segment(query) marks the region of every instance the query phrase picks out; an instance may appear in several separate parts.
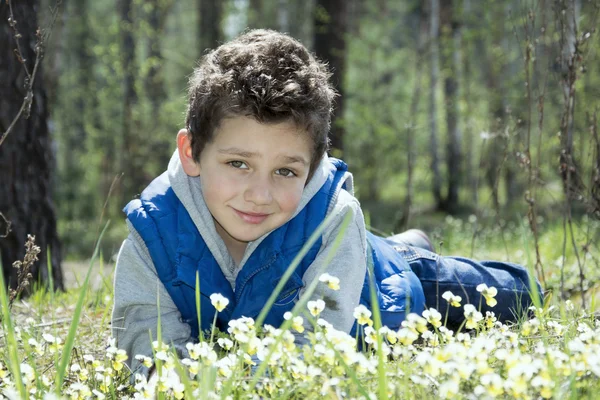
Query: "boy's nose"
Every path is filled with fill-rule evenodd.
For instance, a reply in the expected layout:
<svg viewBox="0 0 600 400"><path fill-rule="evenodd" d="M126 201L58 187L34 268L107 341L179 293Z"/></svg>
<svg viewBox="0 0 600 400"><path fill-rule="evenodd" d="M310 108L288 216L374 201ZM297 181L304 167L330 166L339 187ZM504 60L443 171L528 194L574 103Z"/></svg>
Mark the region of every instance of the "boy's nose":
<svg viewBox="0 0 600 400"><path fill-rule="evenodd" d="M271 203L272 201L271 189L270 185L267 181L263 180L256 179L248 185L244 193L244 200L251 202L257 205L266 205Z"/></svg>

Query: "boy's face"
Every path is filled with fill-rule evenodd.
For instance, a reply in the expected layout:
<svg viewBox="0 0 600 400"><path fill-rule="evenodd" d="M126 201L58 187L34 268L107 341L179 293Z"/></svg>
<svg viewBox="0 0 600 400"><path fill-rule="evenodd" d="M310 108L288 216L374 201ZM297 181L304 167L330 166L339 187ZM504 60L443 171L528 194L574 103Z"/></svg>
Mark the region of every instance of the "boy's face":
<svg viewBox="0 0 600 400"><path fill-rule="evenodd" d="M200 174L203 194L207 205L214 219L217 231L229 248L245 248L246 243L257 239L261 236L283 225L291 218L299 204L308 175L312 154L312 145L308 133L298 129L291 121L275 124L262 124L251 118L238 116L223 120L215 132L214 139L203 148L196 171Z"/></svg>

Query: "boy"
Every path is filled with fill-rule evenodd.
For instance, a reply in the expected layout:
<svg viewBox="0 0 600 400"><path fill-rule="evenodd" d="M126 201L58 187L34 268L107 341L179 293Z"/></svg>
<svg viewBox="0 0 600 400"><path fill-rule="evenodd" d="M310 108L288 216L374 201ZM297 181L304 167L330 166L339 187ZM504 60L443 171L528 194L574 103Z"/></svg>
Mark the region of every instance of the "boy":
<svg viewBox="0 0 600 400"><path fill-rule="evenodd" d="M163 341L185 352L184 343L197 340L199 330L195 302L196 275L200 282L202 329L209 329L215 311L207 297L219 292L230 300L229 306L219 314L217 325L224 330L229 320L244 316L255 318L295 256L326 216L332 220L298 266L264 321L277 327L305 289L323 271L340 278L340 290L333 291L320 284L313 297L326 299L327 306L321 316L339 330L350 331L354 325L353 310L360 303L370 306L366 263L373 265L383 324L397 330L407 310L420 313L427 304L445 313L445 304L435 304L444 290L467 296L474 305L480 298L474 287L482 282L499 289L500 319L511 318L509 308L524 308L530 303L527 272L521 267L505 263L482 263L460 258L441 257L427 250L403 244L402 236L385 239L367 233L358 201L353 196L352 178L342 161L326 157L334 91L325 65L316 60L303 45L288 36L273 31L255 30L244 34L206 55L191 77L186 125L177 135L177 147L166 172L150 184L143 194L125 207L130 234L120 250L115 276L115 303L112 319L118 346L128 352L134 372L139 366L133 355L151 355L150 330L155 339L158 319L157 300L159 296ZM324 264L337 236L341 235L339 247L331 262ZM457 322L463 317L459 310L451 310L450 319ZM423 241L417 234L408 237Z"/></svg>

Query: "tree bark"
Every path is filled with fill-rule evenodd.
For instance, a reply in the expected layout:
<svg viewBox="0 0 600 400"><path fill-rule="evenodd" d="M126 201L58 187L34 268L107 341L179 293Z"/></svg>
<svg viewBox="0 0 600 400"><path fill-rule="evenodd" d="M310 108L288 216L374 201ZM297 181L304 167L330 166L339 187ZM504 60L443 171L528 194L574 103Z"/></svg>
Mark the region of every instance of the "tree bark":
<svg viewBox="0 0 600 400"><path fill-rule="evenodd" d="M416 161L415 140L416 128L416 120L418 113L418 106L421 98L422 72L421 65L423 61L422 56L424 48L424 40L427 36L427 21L422 8L418 8L419 24L419 29L417 35L417 47L416 51L418 56L415 61L415 73L414 84L411 97L410 110L410 119L406 131L407 174L406 191L402 215L402 218L397 223L394 231L397 232L409 229L411 221L411 216L413 200L413 184L414 168Z"/></svg>
<svg viewBox="0 0 600 400"><path fill-rule="evenodd" d="M463 46L466 50L466 55L463 59L463 73L462 80L464 83L463 99L466 106L465 115L465 137L464 141L465 147L465 178L469 188L471 200L475 209L477 209L479 200L478 191L478 172L474 161L475 147L475 136L473 126L474 122L473 113L473 102L471 89L472 75L472 64L469 56L471 52L472 44L471 35L469 32L463 39ZM473 29L472 16L472 5L471 0L465 0L463 4L463 21L466 21L467 29Z"/></svg>
<svg viewBox="0 0 600 400"><path fill-rule="evenodd" d="M277 9L277 17L278 27L279 31L289 33L290 31L290 12L289 14L290 7L289 0L278 0Z"/></svg>
<svg viewBox="0 0 600 400"><path fill-rule="evenodd" d="M150 103L152 112L152 118L145 131L149 133L148 150L149 154L153 154L158 165L162 166L167 165L171 155L171 150L170 143L165 140L164 135L161 134L161 130L164 130L162 110L162 106L167 99L167 95L165 87L163 69L164 59L161 47L161 38L163 38L166 19L174 2L171 0L146 0L146 3L148 12L146 16L148 21L147 54L147 59L145 62L149 64L146 75L144 78L145 94ZM202 39L202 32L200 32L200 39ZM204 0L203 3L208 2Z"/></svg>
<svg viewBox="0 0 600 400"><path fill-rule="evenodd" d="M430 143L431 165L433 176L433 183L432 190L436 209L443 209L443 201L441 191L442 182L439 165L438 144L438 125L437 127L438 113L436 100L437 84L439 77L439 23L440 19L439 0L430 0L430 74L429 107L430 137Z"/></svg>
<svg viewBox="0 0 600 400"><path fill-rule="evenodd" d="M38 261L31 270L34 280L48 281L48 264L52 264L52 276L55 288L63 289L63 277L61 267L61 248L57 232L55 210L53 202L52 179L54 168L53 144L49 134L47 122L48 112L43 75L39 67L33 81L32 92L33 98L29 117L21 117L0 146L0 187L2 191L0 198L0 212L11 224L11 229L7 237L0 237L0 249L3 273L12 288L16 285L17 270L12 267L13 262L22 260L25 252L24 246L28 234L36 235L36 245L41 248ZM25 68L32 74L36 60L38 2L34 0L11 1L17 28L21 37L18 41L24 66L18 60L14 51L17 47L14 32L8 22L10 14L9 5L3 1L0 5L0 88L0 135L4 135L12 121L18 114L24 99L27 95L27 74ZM5 235L5 222L0 217L0 235Z"/></svg>
<svg viewBox="0 0 600 400"><path fill-rule="evenodd" d="M90 26L87 7L87 0L80 0L72 3L69 14L72 20L67 24L68 34L68 43L71 50L69 57L70 64L75 67L69 73L75 75L78 89L72 92L73 113L65 130L61 137L67 151L62 156L63 165L61 169L60 192L60 199L64 201L64 205L59 203L60 216L68 221L72 221L84 216L77 205L82 203L82 191L85 172L83 168L84 164L83 160L86 156L87 140L88 134L86 127L88 120L88 110L96 110L86 104L96 97L92 95L91 84L93 77L93 60L89 52L92 47L90 41Z"/></svg>
<svg viewBox="0 0 600 400"><path fill-rule="evenodd" d="M248 26L251 28L258 28L260 19L263 15L263 0L249 0L248 19Z"/></svg>
<svg viewBox="0 0 600 400"><path fill-rule="evenodd" d="M134 109L138 100L135 82L138 70L136 63L136 44L133 32L133 0L118 0L120 23L120 46L122 62L123 79L122 138L120 154L120 169L124 174L122 189L121 204L126 203L137 194L145 183L140 176L142 171L139 160L142 156L141 141L136 140L136 124L134 120Z"/></svg>
<svg viewBox="0 0 600 400"><path fill-rule="evenodd" d="M444 100L446 115L447 139L446 159L447 163L448 185L447 197L444 201L444 207L446 211L452 213L456 212L459 206L459 191L462 180L462 157L461 150L462 134L460 129L459 84L461 57L461 27L455 16L454 4L451 0L443 1L440 13L444 42L443 57L445 68L448 72L444 78Z"/></svg>
<svg viewBox="0 0 600 400"><path fill-rule="evenodd" d="M485 149L481 149L486 153L482 157L486 164L479 166L484 169L485 181L491 192L492 201L495 211L500 209L499 189L499 182L502 160L507 151L506 143L503 139L504 135L505 111L501 87L500 76L505 65L505 60L494 55L491 50L501 45L502 38L504 34L504 27L500 23L500 28L484 27L486 10L479 6L475 11L476 19L481 22L477 25L477 29L484 29L491 33L486 37L477 34L474 45L475 51L481 61L483 75L487 88L488 110L490 118L489 135ZM496 13L500 12L500 5L490 5L491 12ZM491 42L485 42L488 36Z"/></svg>
<svg viewBox="0 0 600 400"><path fill-rule="evenodd" d="M330 137L333 154L340 157L343 152L343 143L345 130L343 124L344 102L344 83L346 67L346 35L348 24L348 0L317 0L314 12L314 23L315 27L314 38L314 49L317 56L328 63L333 74L332 79L333 84L339 95L336 102L331 128L331 133Z"/></svg>
<svg viewBox="0 0 600 400"><path fill-rule="evenodd" d="M582 190L581 174L574 148L574 122L576 91L575 83L578 78L579 53L577 36L578 32L577 24L582 4L577 0L557 0L556 9L560 32L561 53L560 62L564 105L561 119L560 134L561 149L560 154L560 170L563 181L564 192L568 198L576 198Z"/></svg>
<svg viewBox="0 0 600 400"><path fill-rule="evenodd" d="M223 6L221 1L213 0L199 0L199 36L200 58L210 49L214 49L223 39L221 24L223 13Z"/></svg>

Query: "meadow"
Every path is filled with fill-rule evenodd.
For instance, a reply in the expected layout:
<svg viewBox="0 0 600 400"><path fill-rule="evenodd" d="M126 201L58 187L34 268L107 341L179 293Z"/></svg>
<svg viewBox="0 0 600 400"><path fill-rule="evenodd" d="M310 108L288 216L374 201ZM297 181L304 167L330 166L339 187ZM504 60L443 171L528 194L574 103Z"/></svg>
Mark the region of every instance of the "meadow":
<svg viewBox="0 0 600 400"><path fill-rule="evenodd" d="M112 305L112 268L95 252L88 269L75 271L78 277L65 293L36 287L29 297L12 302L4 290L0 293L3 326L0 359L0 393L6 398L56 399L60 398L163 399L311 398L400 399L443 398L449 399L538 398L597 398L600 373L600 324L595 313L594 282L598 281L598 253L593 250L582 254L586 275L586 307L582 307L578 269L575 255L567 252L563 258L563 224L541 222L539 245L544 262L547 293L544 305L540 300L514 324L501 324L492 313L481 314L479 310L483 301L493 305L494 288L481 287L482 297L467 305L458 293L444 295L444 300L464 309L465 323L455 331L445 328L445 316L433 309L426 310L422 315L410 314L399 331L393 331L381 326L378 312L360 307L354 311L361 335L357 338L336 330L319 317L325 303L301 299L283 326L259 328L261 316L256 321L248 318L232 321L227 332L207 331L199 343L187 345L188 354L182 359L160 337L160 329L154 344L154 360L141 357L144 364L156 363L158 379L149 383L144 375L130 372L125 364L126 358L140 356L117 349L111 335L109 322ZM460 254L511 260L533 268L535 260L530 231L517 221L498 221L492 226L479 227L475 215L462 219L447 217L432 234L443 254ZM585 236L574 238L580 243L598 236L599 222L582 217L576 223ZM311 321L315 331L308 334L310 345L295 346L293 332L303 332L303 319ZM318 285L327 285L334 291L339 283L337 277L325 276L308 288L308 294ZM225 306L227 300L215 294L211 300L218 310ZM561 297L561 274L563 293L567 300Z"/></svg>

